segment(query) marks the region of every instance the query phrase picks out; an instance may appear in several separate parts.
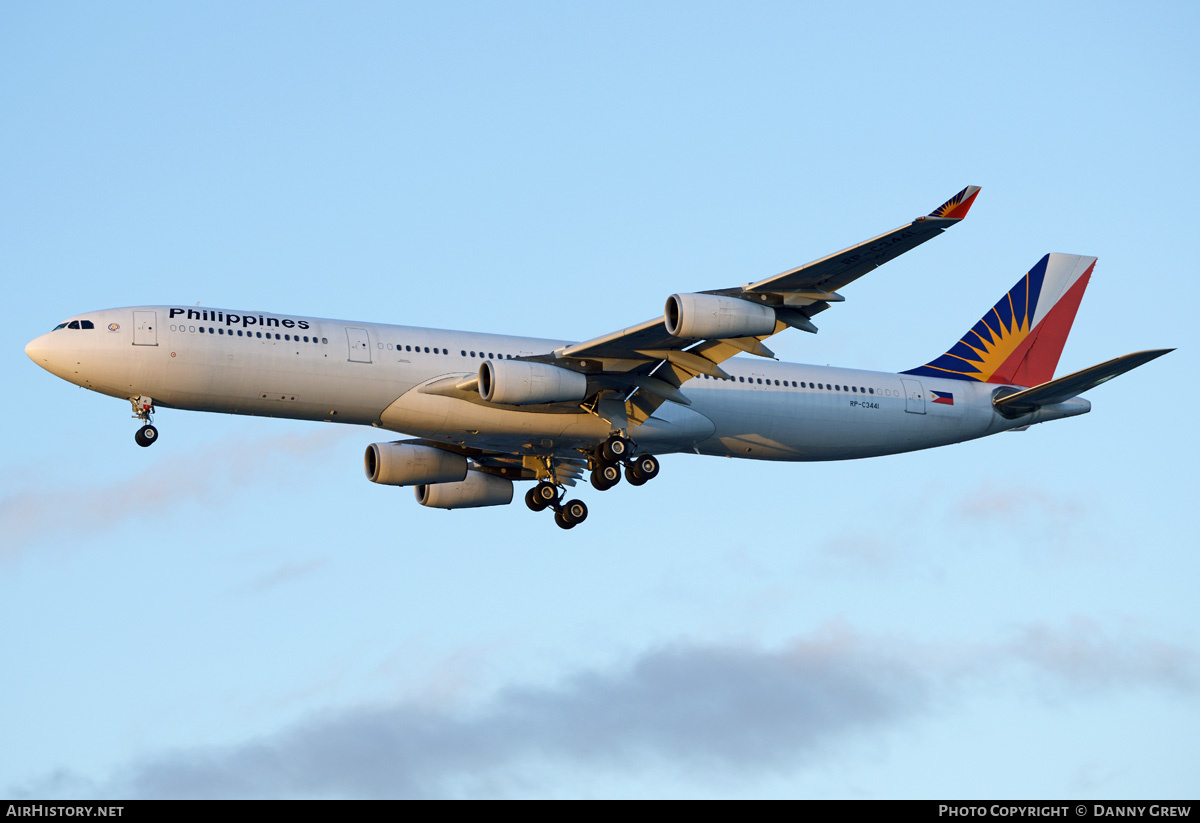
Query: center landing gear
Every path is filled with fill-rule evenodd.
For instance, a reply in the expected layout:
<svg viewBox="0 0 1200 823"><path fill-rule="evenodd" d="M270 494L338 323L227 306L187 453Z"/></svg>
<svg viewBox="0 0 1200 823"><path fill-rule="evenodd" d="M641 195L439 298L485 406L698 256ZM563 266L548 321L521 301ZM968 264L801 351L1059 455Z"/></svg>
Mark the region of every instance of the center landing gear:
<svg viewBox="0 0 1200 823"><path fill-rule="evenodd" d="M151 423L152 414L155 410L152 398L141 396L130 400L134 412L133 416L142 421L144 425L135 433L135 442L142 447L147 447L153 444L158 439L158 431Z"/></svg>
<svg viewBox="0 0 1200 823"><path fill-rule="evenodd" d="M566 493L553 483L542 481L527 492L525 496L526 505L533 511L541 511L547 508L553 508L555 523L564 530L568 530L583 522L588 516L587 506L581 500L562 501Z"/></svg>

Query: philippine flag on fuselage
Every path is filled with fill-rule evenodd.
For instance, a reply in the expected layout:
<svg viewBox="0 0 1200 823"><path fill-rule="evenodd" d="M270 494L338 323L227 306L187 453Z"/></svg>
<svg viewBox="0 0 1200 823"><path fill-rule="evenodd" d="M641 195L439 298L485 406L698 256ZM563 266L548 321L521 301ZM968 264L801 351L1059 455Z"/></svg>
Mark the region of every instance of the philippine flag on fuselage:
<svg viewBox="0 0 1200 823"><path fill-rule="evenodd" d="M954 405L954 397L952 393L948 392L943 392L931 391L932 398L932 402L936 404Z"/></svg>

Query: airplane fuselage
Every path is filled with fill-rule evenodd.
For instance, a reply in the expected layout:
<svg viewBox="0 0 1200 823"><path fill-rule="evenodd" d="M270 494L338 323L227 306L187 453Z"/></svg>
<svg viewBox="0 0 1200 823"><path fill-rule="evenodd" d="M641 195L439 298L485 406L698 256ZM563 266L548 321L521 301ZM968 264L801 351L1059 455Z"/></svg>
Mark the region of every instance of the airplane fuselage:
<svg viewBox="0 0 1200 823"><path fill-rule="evenodd" d="M567 345L564 341L194 307L148 306L86 313L30 343L27 352L42 367L70 382L118 398L150 397L160 407L368 425L444 443L494 451L557 454L597 447L614 428L604 409L568 403L510 407L486 402L476 392L455 387L478 372L482 362L541 355ZM628 424L628 435L643 453L683 452L767 460L806 461L854 459L935 447L1089 411L1091 405L1080 397L1010 420L993 410L994 384L778 362L738 356L722 364L731 381L702 375L687 381L681 389L692 405L664 401L647 421Z"/></svg>

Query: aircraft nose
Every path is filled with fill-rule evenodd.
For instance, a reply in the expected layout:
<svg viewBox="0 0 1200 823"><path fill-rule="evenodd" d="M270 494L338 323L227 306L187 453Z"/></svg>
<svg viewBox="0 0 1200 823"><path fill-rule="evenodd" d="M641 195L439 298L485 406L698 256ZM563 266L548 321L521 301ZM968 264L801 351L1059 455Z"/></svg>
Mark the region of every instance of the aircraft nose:
<svg viewBox="0 0 1200 823"><path fill-rule="evenodd" d="M44 365L46 361L47 345L46 347L45 335L42 335L29 342L25 347L25 354L32 360L39 365Z"/></svg>

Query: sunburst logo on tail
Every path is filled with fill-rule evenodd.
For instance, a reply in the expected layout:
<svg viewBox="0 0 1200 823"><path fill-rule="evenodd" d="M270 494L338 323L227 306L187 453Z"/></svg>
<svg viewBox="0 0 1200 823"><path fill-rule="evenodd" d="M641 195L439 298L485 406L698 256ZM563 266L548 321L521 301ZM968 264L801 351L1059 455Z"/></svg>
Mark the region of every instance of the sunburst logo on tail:
<svg viewBox="0 0 1200 823"><path fill-rule="evenodd" d="M984 382L988 382L1012 356L1030 332L1030 317L1028 295L1030 274L1026 274L1022 282L1003 298L941 360L958 361L959 369L949 368L950 363L941 367L964 377ZM1012 291L1018 291L1022 285L1025 299L1020 301L1023 311L1017 312Z"/></svg>
<svg viewBox="0 0 1200 823"><path fill-rule="evenodd" d="M1022 345L1029 338L1044 277L1046 262L1044 258L1019 281L947 352L931 362L908 373L984 382L1007 382L1008 374L1015 370L1015 360L1022 356Z"/></svg>
<svg viewBox="0 0 1200 823"><path fill-rule="evenodd" d="M1073 255L1051 254L1044 257L995 304L949 351L923 366L903 373L1002 384L1034 385L1051 379L1096 258Z"/></svg>

